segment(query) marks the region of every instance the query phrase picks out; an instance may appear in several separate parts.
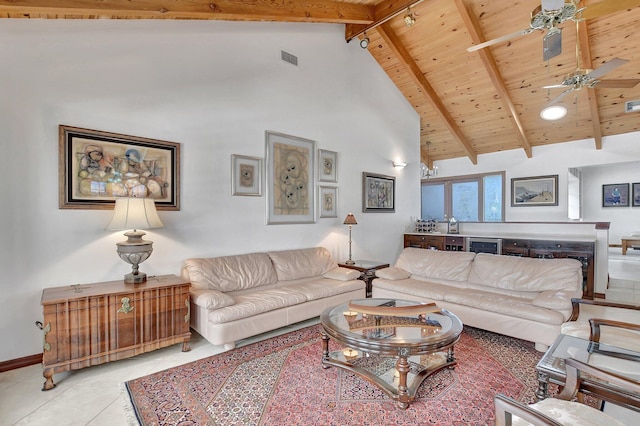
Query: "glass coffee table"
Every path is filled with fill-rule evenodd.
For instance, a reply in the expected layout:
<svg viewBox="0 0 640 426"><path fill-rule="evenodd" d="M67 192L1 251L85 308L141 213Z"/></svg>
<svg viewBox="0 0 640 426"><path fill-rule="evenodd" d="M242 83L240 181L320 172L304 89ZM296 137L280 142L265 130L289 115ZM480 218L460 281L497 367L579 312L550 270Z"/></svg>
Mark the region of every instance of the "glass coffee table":
<svg viewBox="0 0 640 426"><path fill-rule="evenodd" d="M406 409L415 397L418 389L424 380L434 373L444 368L455 368L454 344L459 340L463 325L457 316L432 304L422 304L412 301L389 299L368 299L354 300L336 307L326 309L321 316L323 347L322 363L324 368L335 366L355 373L378 387L395 400L399 408ZM330 338L346 346L338 351L329 352L329 342Z"/></svg>
<svg viewBox="0 0 640 426"><path fill-rule="evenodd" d="M547 351L536 366L538 381L538 388L536 395L538 400L548 398L548 384L553 383L561 386L565 385L566 375L565 359L572 358L631 380L640 382L640 353L606 344L587 340L568 335L560 334L554 343ZM640 403L640 395L631 393L615 385L594 379L588 379L583 382L582 393L587 394L597 393L596 398L611 402L633 410L639 411Z"/></svg>

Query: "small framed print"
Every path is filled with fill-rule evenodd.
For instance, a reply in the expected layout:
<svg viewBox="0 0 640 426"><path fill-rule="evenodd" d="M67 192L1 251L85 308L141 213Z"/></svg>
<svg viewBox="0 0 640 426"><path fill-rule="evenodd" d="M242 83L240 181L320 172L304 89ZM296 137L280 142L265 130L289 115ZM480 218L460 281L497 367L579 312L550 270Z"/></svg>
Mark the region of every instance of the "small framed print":
<svg viewBox="0 0 640 426"><path fill-rule="evenodd" d="M337 218L337 187L321 186L319 188L319 201L320 211L319 218Z"/></svg>
<svg viewBox="0 0 640 426"><path fill-rule="evenodd" d="M337 183L337 152L319 149L318 152L318 162L319 160L318 169L318 180L321 182L330 182Z"/></svg>
<svg viewBox="0 0 640 426"><path fill-rule="evenodd" d="M603 194L602 195L602 207L629 207L629 183L621 183L619 184L606 184L602 185Z"/></svg>
<svg viewBox="0 0 640 426"><path fill-rule="evenodd" d="M231 155L231 169L232 195L237 196L261 196L262 192L262 158L237 155Z"/></svg>
<svg viewBox="0 0 640 426"><path fill-rule="evenodd" d="M395 212L395 177L365 172L363 172L363 204L362 208L363 212Z"/></svg>

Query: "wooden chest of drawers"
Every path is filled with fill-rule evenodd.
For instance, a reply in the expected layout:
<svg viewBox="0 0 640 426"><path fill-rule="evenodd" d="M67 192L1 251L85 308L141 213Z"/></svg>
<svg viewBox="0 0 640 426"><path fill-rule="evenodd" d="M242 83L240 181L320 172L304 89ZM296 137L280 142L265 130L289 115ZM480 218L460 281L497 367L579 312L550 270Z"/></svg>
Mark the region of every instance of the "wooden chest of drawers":
<svg viewBox="0 0 640 426"><path fill-rule="evenodd" d="M54 388L53 374L126 358L181 342L183 351L190 350L190 319L189 282L173 275L151 277L147 282L139 284L125 284L123 280L117 281L43 289L42 300L44 318L43 375L46 379L42 390Z"/></svg>

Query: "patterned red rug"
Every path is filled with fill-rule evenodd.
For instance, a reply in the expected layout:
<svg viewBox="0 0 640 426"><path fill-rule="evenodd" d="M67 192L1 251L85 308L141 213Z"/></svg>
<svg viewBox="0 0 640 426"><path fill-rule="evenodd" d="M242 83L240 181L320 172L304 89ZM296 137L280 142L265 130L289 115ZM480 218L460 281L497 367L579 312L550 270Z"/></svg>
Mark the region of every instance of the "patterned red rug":
<svg viewBox="0 0 640 426"><path fill-rule="evenodd" d="M530 343L466 326L455 349L457 365L454 370L444 369L425 380L408 409L402 411L379 389L352 373L336 368L323 369L321 362L322 351L319 324L187 364L129 381L125 385L138 421L143 425L482 425L493 424L494 416L493 396L502 393L525 402L533 402L537 384L535 366L541 355ZM341 349L332 340L332 350Z"/></svg>

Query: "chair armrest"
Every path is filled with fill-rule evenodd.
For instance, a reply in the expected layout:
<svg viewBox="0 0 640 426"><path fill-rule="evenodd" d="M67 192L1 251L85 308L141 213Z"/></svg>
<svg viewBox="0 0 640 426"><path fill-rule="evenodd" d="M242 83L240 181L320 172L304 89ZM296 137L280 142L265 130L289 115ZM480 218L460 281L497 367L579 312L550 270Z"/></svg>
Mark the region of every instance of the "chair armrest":
<svg viewBox="0 0 640 426"><path fill-rule="evenodd" d="M637 340L640 340L640 324L636 324L599 318L589 318L590 330L590 344L588 349L590 353L598 353L617 358L640 362L640 357L632 354L618 352L605 350L600 349L601 330L601 326L605 326L623 329L632 331L630 332L628 337L633 339L633 332L638 332Z"/></svg>
<svg viewBox="0 0 640 426"><path fill-rule="evenodd" d="M580 305L584 304L607 307L620 308L640 311L640 306L610 302L599 300L593 300L578 298L572 298L571 302L572 304L572 313L568 321L575 321L578 319L580 311Z"/></svg>
<svg viewBox="0 0 640 426"><path fill-rule="evenodd" d="M552 418L531 408L527 405L521 403L509 397L502 394L498 394L494 396L495 412L495 426L510 426L512 423L512 416L516 416L534 425L549 426L560 426L563 424L556 421Z"/></svg>
<svg viewBox="0 0 640 426"><path fill-rule="evenodd" d="M589 365L572 358L565 359L566 375L566 381L565 386L561 393L556 396L559 399L570 400L574 399L577 394L581 389L582 383L585 379L581 373L587 374L590 380L596 379L621 388L627 391L631 394L640 395L640 383L628 379L623 377ZM597 390L591 393L597 396ZM640 399L637 399L638 403L638 407L640 407Z"/></svg>

